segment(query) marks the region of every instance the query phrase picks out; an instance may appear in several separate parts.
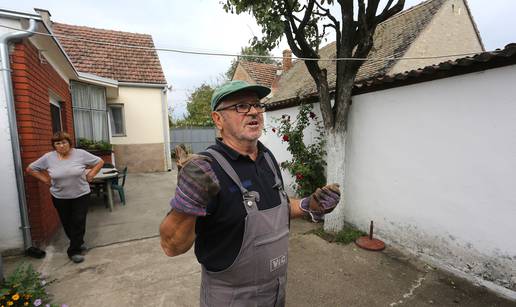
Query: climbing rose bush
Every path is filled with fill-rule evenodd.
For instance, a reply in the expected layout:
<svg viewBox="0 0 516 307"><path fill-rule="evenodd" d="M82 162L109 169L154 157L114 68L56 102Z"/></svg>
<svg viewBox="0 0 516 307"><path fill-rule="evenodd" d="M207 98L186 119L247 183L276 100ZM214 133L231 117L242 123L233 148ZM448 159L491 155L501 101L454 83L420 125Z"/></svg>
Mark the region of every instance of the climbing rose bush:
<svg viewBox="0 0 516 307"><path fill-rule="evenodd" d="M325 146L324 129L322 123L314 112L312 104L304 104L299 107L299 113L294 121L287 115L282 115L281 119L274 119L278 126L271 129L271 131L280 137L282 141L287 144L287 150L292 154L292 159L281 163L282 168L287 170L296 179L292 186L296 193L300 197L305 197L311 194L317 188L326 185L325 168L326 164L325 159L326 155ZM313 143L308 145L303 142L305 130L312 125L315 127L315 132L316 136Z"/></svg>

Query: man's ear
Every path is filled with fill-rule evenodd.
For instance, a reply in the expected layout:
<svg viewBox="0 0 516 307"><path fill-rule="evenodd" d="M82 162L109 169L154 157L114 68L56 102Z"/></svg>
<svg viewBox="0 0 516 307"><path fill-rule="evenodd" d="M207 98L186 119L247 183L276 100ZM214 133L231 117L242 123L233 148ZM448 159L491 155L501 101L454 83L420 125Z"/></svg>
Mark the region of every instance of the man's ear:
<svg viewBox="0 0 516 307"><path fill-rule="evenodd" d="M218 112L213 111L211 114L212 118L213 121L218 130L222 130L222 127L224 119L222 115Z"/></svg>

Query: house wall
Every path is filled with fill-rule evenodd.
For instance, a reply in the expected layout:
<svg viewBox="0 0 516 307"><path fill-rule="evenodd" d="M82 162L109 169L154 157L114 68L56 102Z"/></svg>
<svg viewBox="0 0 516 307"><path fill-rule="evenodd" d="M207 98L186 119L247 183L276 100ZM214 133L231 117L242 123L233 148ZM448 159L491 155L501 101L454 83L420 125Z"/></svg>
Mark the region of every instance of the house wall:
<svg viewBox="0 0 516 307"><path fill-rule="evenodd" d="M111 141L115 155L115 163L119 166L128 166L128 172L147 172L166 171L166 166L164 136L162 98L162 89L158 88L151 88L120 86L118 98L108 100L108 104L124 104L124 113L126 136L112 136Z"/></svg>
<svg viewBox="0 0 516 307"><path fill-rule="evenodd" d="M50 108L50 94L58 97L62 104L63 129L74 136L71 99L68 84L47 61L40 61L36 47L25 39L22 43L16 44L11 56L11 64L18 128L22 154L22 161L24 169L32 162L48 151L53 150L50 143L52 132ZM52 204L48 187L30 176L25 176L26 197L33 241L37 244L46 244L59 227L59 220L56 212Z"/></svg>
<svg viewBox="0 0 516 307"><path fill-rule="evenodd" d="M233 80L240 80L245 81L251 84L256 84L256 83L247 72L240 64L238 64L235 70L232 81Z"/></svg>
<svg viewBox="0 0 516 307"><path fill-rule="evenodd" d="M516 233L516 188L516 109L515 98L516 66L510 66L490 70L354 96L345 151L346 163L343 199L336 210L345 220L367 232L370 220L374 220L376 236L406 252L418 255L437 266L484 285L509 297L516 298L516 240L511 240L511 234ZM280 142L277 137L267 134L261 138L281 162L288 158L285 144ZM297 115L296 107L268 112L266 122L267 127L275 126L270 119L284 114ZM328 172L335 171L333 165L328 167Z"/></svg>
<svg viewBox="0 0 516 307"><path fill-rule="evenodd" d="M22 233L19 228L21 225L19 208L18 203L18 195L15 177L14 159L12 153L11 141L7 110L7 98L5 94L3 75L0 73L0 157L3 157L0 160L0 181L0 193L1 197L0 204L0 253L5 250L19 249L23 249L23 240ZM2 24L13 27L19 27L19 24L13 20L1 20ZM0 36L9 31L8 29L0 27Z"/></svg>
<svg viewBox="0 0 516 307"><path fill-rule="evenodd" d="M471 19L463 0L447 0L425 29L411 45L403 57L422 57L430 55L441 55L458 54L482 52L483 50L477 35ZM464 57L462 56L457 56L444 58L417 60L406 60L398 61L387 74L399 73L454 59Z"/></svg>

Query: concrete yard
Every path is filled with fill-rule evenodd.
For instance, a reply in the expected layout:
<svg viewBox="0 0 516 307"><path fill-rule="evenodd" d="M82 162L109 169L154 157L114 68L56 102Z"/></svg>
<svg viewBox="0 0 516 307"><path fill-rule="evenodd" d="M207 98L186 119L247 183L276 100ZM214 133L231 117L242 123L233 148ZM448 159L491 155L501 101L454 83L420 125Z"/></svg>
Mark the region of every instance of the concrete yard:
<svg viewBox="0 0 516 307"><path fill-rule="evenodd" d="M192 250L185 254L174 258L166 257L159 246L158 227L161 220L168 210L168 202L174 192L176 175L173 171L166 173L140 174L129 174L126 183L127 206L123 207L115 195L115 208L112 213L104 207L102 198L93 198L88 217L86 241L91 248L86 255L86 261L80 264L73 264L66 256L66 239L63 232L59 233L46 249L48 255L42 260L22 257L4 257L5 272L10 273L19 262L27 261L54 282L48 287L55 303L64 303L71 307L92 306L198 306L200 268ZM301 220L292 221L290 240L287 299L288 306L516 306L516 302L512 302L460 279L447 274L389 248L380 253L368 252L357 248L354 244L344 245L329 243L309 232L320 225Z"/></svg>

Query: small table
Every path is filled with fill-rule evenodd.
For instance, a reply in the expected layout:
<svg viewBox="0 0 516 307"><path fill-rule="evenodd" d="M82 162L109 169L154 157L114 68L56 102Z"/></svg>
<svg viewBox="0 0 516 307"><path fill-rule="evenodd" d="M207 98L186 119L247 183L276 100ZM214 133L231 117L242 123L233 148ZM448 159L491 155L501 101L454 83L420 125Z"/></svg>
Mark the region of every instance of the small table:
<svg viewBox="0 0 516 307"><path fill-rule="evenodd" d="M107 192L108 203L110 211L113 211L113 198L111 184L111 179L117 177L118 175L118 170L115 168L102 168L93 179L93 183L100 183L104 184L105 190L106 194Z"/></svg>

